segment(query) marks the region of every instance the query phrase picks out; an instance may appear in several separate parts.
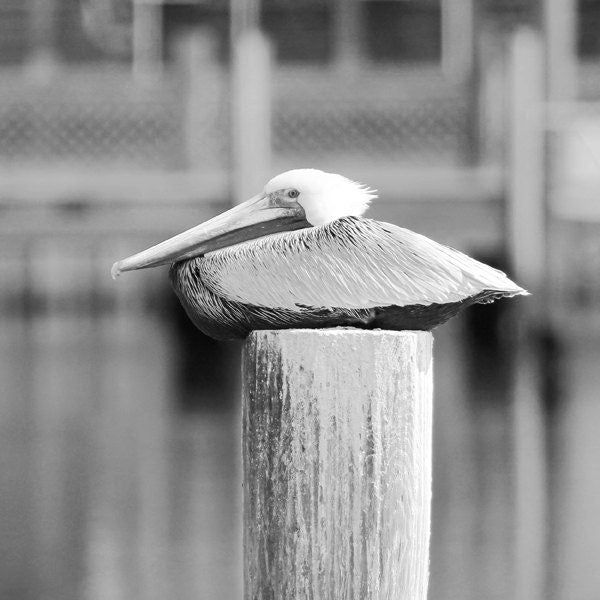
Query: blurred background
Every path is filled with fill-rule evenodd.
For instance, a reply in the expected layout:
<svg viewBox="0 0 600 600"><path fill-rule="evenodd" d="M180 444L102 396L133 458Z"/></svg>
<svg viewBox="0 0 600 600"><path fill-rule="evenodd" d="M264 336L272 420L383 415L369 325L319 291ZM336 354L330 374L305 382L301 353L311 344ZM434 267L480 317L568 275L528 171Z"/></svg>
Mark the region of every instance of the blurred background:
<svg viewBox="0 0 600 600"><path fill-rule="evenodd" d="M241 487L239 425L239 344L213 342L194 330L173 297L164 268L126 275L114 283L108 274L112 262L206 219L259 190L268 178L287 168L312 167L339 172L380 190L370 215L419 231L506 270L534 296L473 308L436 332L434 487L430 599L594 600L600 597L600 368L600 0L0 0L0 598L26 600L241 599Z"/></svg>

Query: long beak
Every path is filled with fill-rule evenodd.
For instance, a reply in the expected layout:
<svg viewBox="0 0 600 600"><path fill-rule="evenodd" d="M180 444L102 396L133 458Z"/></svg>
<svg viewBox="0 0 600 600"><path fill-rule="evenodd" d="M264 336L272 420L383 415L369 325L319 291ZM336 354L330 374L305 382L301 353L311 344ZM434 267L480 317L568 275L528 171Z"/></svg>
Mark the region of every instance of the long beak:
<svg viewBox="0 0 600 600"><path fill-rule="evenodd" d="M290 231L308 226L303 209L297 203L287 204L278 203L276 198L260 193L247 201L201 224L143 251L117 262L112 266L111 273L114 280L122 271L142 269L179 261L202 255L215 250L279 231Z"/></svg>

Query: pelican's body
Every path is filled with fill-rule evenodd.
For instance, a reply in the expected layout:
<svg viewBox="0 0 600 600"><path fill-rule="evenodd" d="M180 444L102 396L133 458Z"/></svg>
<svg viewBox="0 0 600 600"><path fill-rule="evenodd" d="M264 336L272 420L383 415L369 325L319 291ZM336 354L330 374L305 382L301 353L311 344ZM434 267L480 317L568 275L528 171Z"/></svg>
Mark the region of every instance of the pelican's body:
<svg viewBox="0 0 600 600"><path fill-rule="evenodd" d="M341 326L392 329L430 329L444 322L466 305L517 293L519 289L502 274L466 256L407 230L361 217L345 217L325 225L267 236L215 251L204 256L173 264L170 273L174 288L192 321L204 332L216 338L244 337L253 329L314 328Z"/></svg>
<svg viewBox="0 0 600 600"><path fill-rule="evenodd" d="M262 195L200 226L115 265L116 272L172 262L170 276L175 290L192 321L205 333L219 339L243 338L253 329L309 328L348 326L367 328L428 330L444 322L468 305L526 293L501 272L411 231L361 217L373 195L371 191L340 176L304 169L282 174L268 183ZM268 215L265 222L255 216ZM321 178L316 184L309 177ZM242 230L241 238L232 235ZM249 206L253 218L247 218ZM304 195L306 206L300 204Z"/></svg>

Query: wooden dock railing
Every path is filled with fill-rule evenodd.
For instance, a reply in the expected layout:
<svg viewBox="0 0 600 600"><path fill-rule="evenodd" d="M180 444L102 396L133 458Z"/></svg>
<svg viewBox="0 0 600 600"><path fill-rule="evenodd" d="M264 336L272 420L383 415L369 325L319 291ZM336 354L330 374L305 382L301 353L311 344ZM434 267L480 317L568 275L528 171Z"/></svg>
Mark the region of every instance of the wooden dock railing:
<svg viewBox="0 0 600 600"><path fill-rule="evenodd" d="M343 329L331 330L254 331L245 344L243 366L244 562L245 600L274 600L283 598L333 600L425 600L427 596L430 528L432 425L432 334L412 331L397 332Z"/></svg>

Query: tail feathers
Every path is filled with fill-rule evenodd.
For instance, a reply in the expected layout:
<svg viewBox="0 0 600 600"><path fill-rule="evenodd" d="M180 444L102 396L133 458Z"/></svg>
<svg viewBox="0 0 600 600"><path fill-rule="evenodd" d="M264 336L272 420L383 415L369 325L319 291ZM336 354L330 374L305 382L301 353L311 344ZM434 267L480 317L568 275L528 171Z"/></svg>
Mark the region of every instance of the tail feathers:
<svg viewBox="0 0 600 600"><path fill-rule="evenodd" d="M519 286L507 277L503 272L493 269L496 274L492 281L486 281L482 282L485 288L484 291L488 291L494 294L497 298L510 297L521 295L531 295L528 291ZM489 283L493 283L493 285L488 285Z"/></svg>
<svg viewBox="0 0 600 600"><path fill-rule="evenodd" d="M484 292L489 292L495 294L498 298L507 297L511 297L521 295L531 295L528 291L519 286L507 277L504 273L497 271L498 274L502 276L500 280L496 279L491 286L490 283L493 283L489 281L482 282L482 287L484 288Z"/></svg>
<svg viewBox="0 0 600 600"><path fill-rule="evenodd" d="M463 276L468 280L470 285L481 290L481 293L488 293L494 296L492 300L504 297L511 297L519 295L529 295L529 292L515 283L507 277L505 273L501 271L456 251L453 251L459 256L462 263Z"/></svg>
<svg viewBox="0 0 600 600"><path fill-rule="evenodd" d="M528 296L530 293L524 289L515 285L513 289L507 290L492 290L486 289L475 297L475 302L482 304L490 304L497 300L504 298L508 298L520 295Z"/></svg>
<svg viewBox="0 0 600 600"><path fill-rule="evenodd" d="M462 284L464 289L477 295L487 292L495 294L497 298L521 295L528 295L527 291L508 278L505 273L473 258L453 248L432 242L444 258L444 262L458 269L462 276Z"/></svg>

